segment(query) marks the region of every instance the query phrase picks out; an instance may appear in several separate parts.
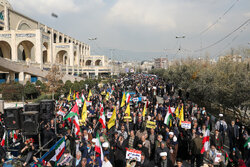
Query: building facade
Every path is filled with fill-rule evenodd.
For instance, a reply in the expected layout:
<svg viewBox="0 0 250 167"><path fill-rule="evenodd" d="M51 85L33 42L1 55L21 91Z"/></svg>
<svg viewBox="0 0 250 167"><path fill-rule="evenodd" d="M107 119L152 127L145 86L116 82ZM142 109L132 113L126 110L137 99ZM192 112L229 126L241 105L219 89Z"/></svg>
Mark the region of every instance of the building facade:
<svg viewBox="0 0 250 167"><path fill-rule="evenodd" d="M155 66L156 69L162 68L163 69L167 69L168 65L168 59L166 58L156 58L155 60L155 64L154 62Z"/></svg>
<svg viewBox="0 0 250 167"><path fill-rule="evenodd" d="M61 70L67 75L78 76L88 76L92 75L97 76L102 73L109 73L111 68L105 67L105 56L90 56L90 46L85 43L78 40L54 29L21 14L15 11L7 0L0 0L0 58L8 60L14 62L20 66L20 65L39 68L41 71L40 77L43 77L42 71L49 71L53 64L59 65ZM1 79L5 77L13 79L11 72L14 72L15 77L14 78L20 81L34 77L39 77L38 73L34 74L31 72L20 71L18 74L10 68L0 66L0 70L2 71Z"/></svg>

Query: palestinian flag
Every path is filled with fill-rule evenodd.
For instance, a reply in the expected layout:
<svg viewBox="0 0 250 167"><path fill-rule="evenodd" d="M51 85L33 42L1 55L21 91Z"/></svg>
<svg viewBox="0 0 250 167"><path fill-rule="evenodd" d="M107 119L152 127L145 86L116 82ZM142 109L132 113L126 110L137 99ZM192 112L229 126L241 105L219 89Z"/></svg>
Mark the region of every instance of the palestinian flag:
<svg viewBox="0 0 250 167"><path fill-rule="evenodd" d="M169 105L169 110L165 117L164 122L164 124L169 125L170 124L170 120L174 119L173 118L173 114L171 109Z"/></svg>
<svg viewBox="0 0 250 167"><path fill-rule="evenodd" d="M99 133L97 133L96 138L97 138L95 146L95 152L99 154L100 154L101 158L101 161L104 161L104 157L102 147L99 136Z"/></svg>
<svg viewBox="0 0 250 167"><path fill-rule="evenodd" d="M79 116L79 112L77 104L75 104L73 108L72 107L71 112L77 113Z"/></svg>
<svg viewBox="0 0 250 167"><path fill-rule="evenodd" d="M55 161L57 164L58 162L64 153L66 146L65 137L64 137L60 139L55 145L51 147L49 151L42 156L39 160L39 162L42 162L46 167L47 163L47 162L51 161Z"/></svg>
<svg viewBox="0 0 250 167"><path fill-rule="evenodd" d="M73 123L75 127L75 131L74 129L75 135L78 135L80 131L80 125L79 121L78 116L75 116L73 122Z"/></svg>
<svg viewBox="0 0 250 167"><path fill-rule="evenodd" d="M72 111L68 113L63 119L63 120L70 119L75 116L78 116L78 114L74 112L73 113Z"/></svg>
<svg viewBox="0 0 250 167"><path fill-rule="evenodd" d="M210 138L209 140L210 136L210 131L208 128L205 133L205 137L204 135L202 143L203 144L203 148L201 150L201 154L205 153L204 152L209 150L210 146Z"/></svg>
<svg viewBox="0 0 250 167"><path fill-rule="evenodd" d="M103 104L101 104L100 107L101 108L100 112L100 116L99 121L102 125L102 128L105 129L106 127L105 113L103 108Z"/></svg>
<svg viewBox="0 0 250 167"><path fill-rule="evenodd" d="M2 148L5 144L6 138L6 133L5 131L1 142L1 143Z"/></svg>

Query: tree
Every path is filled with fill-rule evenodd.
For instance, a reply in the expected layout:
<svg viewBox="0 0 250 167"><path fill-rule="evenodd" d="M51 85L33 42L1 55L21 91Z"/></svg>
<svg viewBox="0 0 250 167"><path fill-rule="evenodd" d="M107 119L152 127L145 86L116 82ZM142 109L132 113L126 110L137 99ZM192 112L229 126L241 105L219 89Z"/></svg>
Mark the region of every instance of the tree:
<svg viewBox="0 0 250 167"><path fill-rule="evenodd" d="M39 96L39 92L34 84L33 84L29 81L27 81L24 87L24 93L27 99L31 99L35 98Z"/></svg>
<svg viewBox="0 0 250 167"><path fill-rule="evenodd" d="M52 99L54 99L54 95L58 88L59 89L62 85L62 83L60 81L62 80L63 74L62 74L60 69L59 71L59 66L55 65L53 65L51 69L48 74L47 74L45 78L47 79L47 85L49 89L49 90L52 94Z"/></svg>

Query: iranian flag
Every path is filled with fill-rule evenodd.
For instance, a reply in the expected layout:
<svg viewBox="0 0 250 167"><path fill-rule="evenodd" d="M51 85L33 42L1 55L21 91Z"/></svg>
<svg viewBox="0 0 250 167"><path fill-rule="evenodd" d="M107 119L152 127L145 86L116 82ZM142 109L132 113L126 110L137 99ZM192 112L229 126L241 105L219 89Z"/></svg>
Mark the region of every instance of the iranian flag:
<svg viewBox="0 0 250 167"><path fill-rule="evenodd" d="M12 131L13 142L15 143L17 139L17 135L15 130Z"/></svg>
<svg viewBox="0 0 250 167"><path fill-rule="evenodd" d="M101 104L100 107L101 108L100 111L100 116L99 121L102 125L102 128L105 129L106 127L105 113L103 108L103 104Z"/></svg>
<svg viewBox="0 0 250 167"><path fill-rule="evenodd" d="M169 125L171 119L173 119L173 114L171 109L169 105L169 107L168 112L165 117L164 122L164 124Z"/></svg>
<svg viewBox="0 0 250 167"><path fill-rule="evenodd" d="M104 157L102 147L99 136L99 133L97 133L96 138L97 138L95 146L95 152L99 154L100 154L101 158L101 161L104 161Z"/></svg>
<svg viewBox="0 0 250 167"><path fill-rule="evenodd" d="M208 128L205 133L205 137L204 135L202 143L203 144L203 148L201 150L201 154L205 153L204 152L209 150L210 146L210 140L209 142L210 135L210 131Z"/></svg>
<svg viewBox="0 0 250 167"><path fill-rule="evenodd" d="M6 138L6 133L5 131L1 142L1 143L2 148L5 144Z"/></svg>
<svg viewBox="0 0 250 167"><path fill-rule="evenodd" d="M83 92L81 95L81 100L83 104L85 99Z"/></svg>
<svg viewBox="0 0 250 167"><path fill-rule="evenodd" d="M73 123L75 127L75 131L74 129L75 135L78 135L80 131L80 126L78 116L75 116L73 122Z"/></svg>
<svg viewBox="0 0 250 167"><path fill-rule="evenodd" d="M129 95L131 94L127 93L126 98L126 103L128 104L130 101L131 96Z"/></svg>
<svg viewBox="0 0 250 167"><path fill-rule="evenodd" d="M65 138L66 137L64 137L60 139L55 145L51 147L49 151L42 156L39 160L39 162L43 162L46 167L47 163L47 162L51 161L55 161L57 164L58 162L62 156L65 150L66 145Z"/></svg>

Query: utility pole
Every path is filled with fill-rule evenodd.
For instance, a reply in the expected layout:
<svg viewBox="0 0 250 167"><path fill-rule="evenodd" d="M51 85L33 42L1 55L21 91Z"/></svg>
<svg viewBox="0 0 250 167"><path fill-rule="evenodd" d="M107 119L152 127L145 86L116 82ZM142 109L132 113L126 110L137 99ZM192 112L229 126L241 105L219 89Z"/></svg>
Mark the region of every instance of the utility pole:
<svg viewBox="0 0 250 167"><path fill-rule="evenodd" d="M185 38L184 34L183 36L176 36L176 39L184 39ZM179 51L181 51L181 42L180 44ZM182 55L181 58L182 60Z"/></svg>
<svg viewBox="0 0 250 167"><path fill-rule="evenodd" d="M111 61L111 76L115 75L113 73L113 51L116 49L110 49Z"/></svg>

